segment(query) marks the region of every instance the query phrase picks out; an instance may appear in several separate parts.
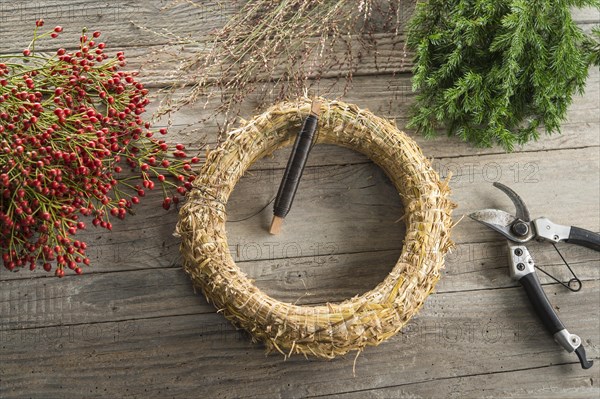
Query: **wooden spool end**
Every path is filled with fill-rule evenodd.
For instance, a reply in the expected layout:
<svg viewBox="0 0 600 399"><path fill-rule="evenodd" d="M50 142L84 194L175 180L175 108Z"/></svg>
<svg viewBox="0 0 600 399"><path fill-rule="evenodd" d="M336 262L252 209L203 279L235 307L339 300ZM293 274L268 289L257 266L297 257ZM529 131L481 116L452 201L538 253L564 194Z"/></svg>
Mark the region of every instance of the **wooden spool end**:
<svg viewBox="0 0 600 399"><path fill-rule="evenodd" d="M273 216L269 232L271 233L269 234L275 235L279 234L281 231L281 227L283 223L284 219L278 216Z"/></svg>
<svg viewBox="0 0 600 399"><path fill-rule="evenodd" d="M321 112L321 102L316 98L315 97L312 101L311 108L311 114L315 115L315 116L319 117Z"/></svg>

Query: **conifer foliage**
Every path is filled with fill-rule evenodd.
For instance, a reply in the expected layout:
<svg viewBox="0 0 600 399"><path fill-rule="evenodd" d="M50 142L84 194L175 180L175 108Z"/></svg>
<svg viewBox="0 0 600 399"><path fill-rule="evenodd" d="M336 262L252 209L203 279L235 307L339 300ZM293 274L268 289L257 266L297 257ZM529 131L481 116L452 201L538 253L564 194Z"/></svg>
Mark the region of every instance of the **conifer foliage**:
<svg viewBox="0 0 600 399"><path fill-rule="evenodd" d="M510 151L515 145L538 139L541 125L547 133L559 132L574 93L583 93L589 66L598 65L600 50L598 43L600 32L596 27L591 35L586 35L572 19L571 8L589 6L600 8L599 0L431 0L418 3L409 27L408 45L417 54L412 88L419 92L410 126L429 136L435 135L437 128L444 127L449 135L456 135L479 146L491 146L497 143Z"/></svg>

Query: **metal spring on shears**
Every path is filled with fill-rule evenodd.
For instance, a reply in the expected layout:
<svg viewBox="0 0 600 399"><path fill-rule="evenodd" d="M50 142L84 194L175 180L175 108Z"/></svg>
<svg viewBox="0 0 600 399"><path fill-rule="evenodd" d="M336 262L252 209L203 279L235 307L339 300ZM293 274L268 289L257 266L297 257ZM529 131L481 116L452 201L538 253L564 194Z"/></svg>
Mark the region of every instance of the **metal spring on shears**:
<svg viewBox="0 0 600 399"><path fill-rule="evenodd" d="M566 266L570 272L573 277L566 284L555 277L537 265L534 266L549 277L560 284L568 289L573 292L577 292L581 290L582 286L582 282L573 271L572 269L561 253L558 249L555 243L551 243L555 250L559 255L563 262ZM576 287L572 287L573 284Z"/></svg>

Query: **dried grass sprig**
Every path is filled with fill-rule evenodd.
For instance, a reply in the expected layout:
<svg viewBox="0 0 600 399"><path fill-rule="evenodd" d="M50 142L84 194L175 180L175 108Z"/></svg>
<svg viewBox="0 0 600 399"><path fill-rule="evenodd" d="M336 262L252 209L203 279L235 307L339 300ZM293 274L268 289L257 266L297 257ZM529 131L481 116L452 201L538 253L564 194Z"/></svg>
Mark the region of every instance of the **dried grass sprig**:
<svg viewBox="0 0 600 399"><path fill-rule="evenodd" d="M222 130L227 130L227 125L238 116L239 106L248 95L257 91L274 102L287 98L301 96L304 90L317 82L325 74L329 77L344 78L347 90L361 58L368 52L375 54L377 41L372 32L379 31L397 33L401 15L399 1L362 0L358 2L346 0L284 0L276 2L269 0L252 0L245 3L239 12L235 13L222 29L214 34L209 44L197 42L193 43L199 50L190 57L181 56L175 79L178 83L167 89L168 93L156 116L158 117L200 100L206 101L215 96L220 96L220 103L211 115L223 114L227 123ZM182 86L190 86L186 93L175 98L174 93L181 94Z"/></svg>
<svg viewBox="0 0 600 399"><path fill-rule="evenodd" d="M176 232L182 237L181 251L184 259L184 268L197 288L201 288L208 300L234 324L247 330L255 340L264 342L269 351L278 351L284 355L299 354L330 359L353 350L360 351L370 345L376 345L396 334L421 307L439 279L445 254L452 245L449 235L452 225L451 212L455 205L449 200L450 188L439 177L414 141L398 130L394 123L347 103L322 99L318 143L336 144L362 152L384 169L398 191L405 209L407 230L401 255L391 273L372 290L339 303L319 306L299 306L278 301L259 290L234 262L229 251L225 229L227 200L241 176L255 161L292 142L296 131L310 111L311 103L307 97L298 101L279 103L229 133L227 140L207 154L207 159L181 212Z"/></svg>

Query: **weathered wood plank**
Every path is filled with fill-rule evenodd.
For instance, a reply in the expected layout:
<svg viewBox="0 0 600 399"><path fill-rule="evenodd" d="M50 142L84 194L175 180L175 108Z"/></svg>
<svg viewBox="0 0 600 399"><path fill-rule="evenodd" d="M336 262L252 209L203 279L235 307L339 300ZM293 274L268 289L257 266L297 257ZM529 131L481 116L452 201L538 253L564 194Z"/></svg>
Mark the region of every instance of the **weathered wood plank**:
<svg viewBox="0 0 600 399"><path fill-rule="evenodd" d="M283 235L271 236L267 231L272 209L267 205L275 195L283 170L266 166L244 177L235 189L229 202L228 237L232 255L254 260L325 254L340 254L399 249L403 238L403 223L396 223L403 213L399 197L381 170L370 163L343 166L310 167L306 170L292 211L286 219ZM457 221L462 215L482 208L498 207L512 212L512 203L490 184L494 181L501 181L512 186L527 201L533 216L546 215L557 223L577 225L595 231L600 231L599 203L597 197L600 171L597 147L574 150L492 155L443 159L433 163L443 175L453 171L453 199L459 205L454 214ZM147 204L126 221L116 223L112 233L93 229L80 236L90 243L89 254L100 271L165 267L178 263L177 239L171 236L177 219L175 210L165 213L159 205L158 193L154 193L147 198ZM467 218L452 231L456 243L498 242L500 236ZM1 270L0 279L16 278L21 275ZM46 276L43 270L26 276Z"/></svg>
<svg viewBox="0 0 600 399"><path fill-rule="evenodd" d="M597 23L600 19L600 9L593 7L586 7L582 8L572 8L571 11L573 20L578 22L579 24L591 22L592 23Z"/></svg>
<svg viewBox="0 0 600 399"><path fill-rule="evenodd" d="M176 212L162 212L155 192L132 218L116 225L113 234L94 229L84 233L97 269L80 277L39 279L47 273L0 273L0 397L299 397L333 395L383 397L531 397L598 397L598 367L585 371L546 334L528 306L525 294L508 277L502 239L465 218L455 230L456 252L450 255L437 291L402 335L364 353L357 360L356 377L352 376L353 355L329 363L294 358L284 363L279 356L264 357L260 346L250 344L247 336L237 331L200 296L193 293L190 282L179 267L177 240L171 236L176 219ZM282 236L274 240L265 234L271 207L252 216L273 197L288 155L284 150L256 165L237 187L228 208L230 220L249 219L227 224L233 259L265 290L279 299L308 303L339 300L371 288L387 274L399 253L403 226L392 221L403 212L394 190L382 173L363 156L335 147L316 147L311 157L304 184ZM431 141L415 138L443 176L452 171L456 216L487 206L512 210L511 205L490 183L498 180L513 186L526 200L535 216L545 215L560 223L573 223L599 232L600 72L592 68L585 95L575 98L561 136L546 137L514 154L504 154L499 148L477 149L444 136ZM194 33L200 37L223 24L237 3L185 2L161 12L167 1L95 3L85 0L35 3L0 2L0 53L21 48L23 39L30 36L33 19L44 15L48 26L61 23L67 31L60 40L73 41L82 24L101 28L111 48L126 48L133 69L141 65L175 38L139 29L140 24L160 33L168 29L183 37ZM568 328L583 337L590 356L599 359L600 290L598 253L562 244L561 249L585 283L582 292L573 294L544 278L546 292ZM357 76L344 99L395 120L403 129L413 98L408 74L395 76ZM209 132L209 141L214 141L215 123L196 124L208 114L199 103L173 115L172 140L197 145L201 136L185 129L186 125ZM566 280L568 276L550 245L530 245L537 263ZM145 67L145 81L151 86L164 86L171 65L158 63ZM377 70L369 59L359 66L358 75L393 71L397 64L396 53ZM586 30L599 19L597 10L573 11ZM245 117L255 114L260 95L241 110ZM315 89L318 93L335 80L326 78ZM343 93L339 83L331 96Z"/></svg>
<svg viewBox="0 0 600 399"><path fill-rule="evenodd" d="M590 376L589 372L581 369L578 365L557 366L511 371L500 371L496 373L483 373L479 375L466 376L444 379L433 379L417 383L405 383L397 381L398 385L379 389L339 393L328 395L317 395L312 397L342 398L348 399L369 397L375 399L393 398L402 399L429 398L474 398L478 397L495 398L583 398L598 396L597 375Z"/></svg>
<svg viewBox="0 0 600 399"><path fill-rule="evenodd" d="M374 66L372 57L366 57L361 63L348 93L344 97L345 101L353 102L382 116L395 119L400 128L404 128L414 96L411 90L410 76L405 74L394 76L383 75L371 76L374 72L379 74L393 70L406 70L406 66L397 69L393 66L401 62L397 51L393 51L393 39L383 40L379 58L380 67ZM577 97L569 113L569 120L564 125L564 135L544 136L540 142L527 144L523 149L532 150L585 146L599 141L598 135L600 106L598 102L598 68L591 68L588 88L584 97ZM200 124L196 123L207 116L218 100L214 99L205 110L203 100L172 115L172 121L175 125L168 140L175 142L181 141L196 147L208 131L208 142L214 141L217 131L215 120ZM156 68L150 65L144 69L145 81L152 86L162 86L173 70L173 59L165 56L166 63L160 63L161 56L154 54L147 39L142 41L145 45L137 45L125 36L119 35L127 43L134 46L127 50L131 57L130 68L137 69L150 60L162 66ZM71 14L86 2L78 1L73 4L51 3L27 3L23 5L15 5L16 9L9 7L10 3L4 3L4 23L0 24L0 28L10 26L11 18L25 18L26 10L38 10L41 14L56 7L55 15L69 15L67 23L75 23L79 21ZM477 153L488 153L502 151L498 148L486 149L476 149L455 139L440 138L433 140L416 137L426 154L432 157L454 156ZM264 89L253 95L242 109L241 115L248 117L257 112L256 107L264 108L264 103L270 104L274 96L267 94L271 87L267 85ZM318 93L327 92L330 98L341 96L346 88L343 82L335 83L335 79L326 79L314 83L314 91ZM147 7L142 15L160 14L159 9L164 6L165 2L150 2L144 5L126 3L115 8ZM198 10L186 14L182 12L187 17L194 19L200 14L214 11L214 4L202 4ZM4 34L0 31L0 36L3 40L3 45L8 46L11 40L22 40L23 36L14 33ZM105 15L106 10L97 10L94 3L85 14L91 17ZM124 29L119 19L130 12L122 12L116 22L120 29ZM161 98L155 100L149 111L155 110ZM156 126L167 124L167 119L162 119ZM192 26L211 26L195 22ZM190 134L189 124L196 130ZM46 24L53 25L51 18Z"/></svg>
<svg viewBox="0 0 600 399"><path fill-rule="evenodd" d="M116 3L100 3L89 0L69 0L65 1L49 0L51 1L25 3L17 1L3 1L0 10L0 37L3 41L3 51L16 50L22 47L21 40L31 36L36 19L43 17L48 27L60 25L66 28L62 37L73 39L84 26L91 30L102 29L106 38L118 46L129 48L142 47L152 47L192 42L203 43L210 39L210 33L224 26L228 19L239 12L246 2L242 0L226 1L212 1L206 0L184 1L152 0L143 2L123 1ZM414 7L414 2L402 3L403 8L399 14L401 23L405 25ZM375 24L373 33L378 33L385 27L383 22ZM375 10L373 14L377 21L382 13Z"/></svg>
<svg viewBox="0 0 600 399"><path fill-rule="evenodd" d="M189 37L201 42L210 32L223 26L229 18L240 10L245 1L241 0L219 1L200 0L186 1L150 0L144 2L128 1L98 3L90 0L45 0L41 2L9 1L0 2L0 37L3 43L3 51L22 48L21 40L30 36L36 19L44 18L47 26L61 25L67 29L63 37L68 36L70 31L78 32L85 26L93 30L101 28L110 39L120 46L129 47L148 47L190 40ZM600 18L598 10L591 8L578 9L573 7L572 13L574 20L581 24L596 23ZM402 3L405 8L400 11L400 21L404 24L408 21L414 7L414 0Z"/></svg>
<svg viewBox="0 0 600 399"><path fill-rule="evenodd" d="M465 157L433 163L443 176L452 170L454 177L451 183L453 190L453 199L459 205L455 212L457 219L462 215L485 207L498 207L512 211L512 203L491 185L492 181L501 181L511 185L527 201L534 215L548 215L558 223L578 224L595 231L600 230L599 204L597 198L600 171L597 147L576 150L563 150L559 151ZM381 232L400 215L399 202L393 202L394 190L379 173L376 168L367 171L356 165L345 167L332 166L314 171L326 173L313 181L310 169L301 183L293 211L286 217L286 226L294 226L294 237L315 237L314 225L327 231L320 242L337 241L342 237L344 242L352 242L356 251L362 250L366 236L379 235L378 230L355 233L357 229L368 228L366 221L371 219L381 224ZM230 213L230 220L246 217L261 209L275 194L276 185L266 186L270 191L264 192L258 181L268 180L264 175L255 180L249 176L247 180L254 195L245 190L243 181L236 188L229 203L232 209L241 210L251 208L252 212L244 211L240 214ZM263 211L255 218L242 221L229 228L229 239L233 242L244 242L249 238L263 242L276 242L280 237L269 236L266 232L270 212ZM455 242L464 242L476 236L480 240L496 241L498 237L492 232L476 223L466 220L454 229L453 235ZM383 247L385 242L397 243L397 238L384 238L372 241ZM381 195L372 195L368 190L379 187L384 190ZM385 207L388 216L379 215L378 207ZM275 170L276 175L275 182L280 181L280 170ZM327 210L327 223L323 217L322 210ZM341 218L335 216L349 212L349 216ZM551 189L559 182L560 190ZM343 198L345 207L337 206ZM368 188L365 184L376 184Z"/></svg>
<svg viewBox="0 0 600 399"><path fill-rule="evenodd" d="M399 255L399 251L389 251L371 252L273 260L240 262L237 263L248 275L254 279L257 286L270 295L284 301L304 304L340 301L372 288L386 277L391 270ZM501 241L496 244L459 244L453 254L448 256L442 278L436 288L436 292L442 293L513 287L519 285L511 280L508 273L507 252L505 243ZM590 250L582 250L561 245L561 250L580 279L587 280L600 278L600 255ZM530 245L533 257L539 266L562 281L567 281L572 277L552 247L548 245ZM555 284L553 280L538 271L543 284Z"/></svg>
<svg viewBox="0 0 600 399"><path fill-rule="evenodd" d="M437 286L437 292L443 292L468 291L482 289L490 289L513 286L518 286L508 275L508 260L506 244L504 240L500 239L492 243L469 243L457 245L454 251L447 256L445 269L442 278ZM558 248L578 277L583 280L600 279L600 254L591 250L584 249L566 244L559 244ZM564 282L569 281L572 277L560 257L549 243L530 242L527 245L537 266ZM538 270L538 274L543 284L555 284L553 280ZM565 289L565 293L569 292Z"/></svg>
<svg viewBox="0 0 600 399"><path fill-rule="evenodd" d="M340 96L346 101L370 110L378 116L395 120L400 129L407 131L406 126L414 99L409 75L402 74L392 77L384 76L355 77L349 92L343 96L344 83L338 82L326 97L333 98ZM574 96L573 103L569 109L566 120L561 127L562 134L542 135L539 141L529 143L516 150L521 151L537 151L567 148L576 148L600 145L600 71L596 68L592 68L587 81L586 90L583 96ZM167 137L170 142L181 142L196 149L201 142L215 143L218 130L215 119L202 123L197 122L210 115L208 111L215 108L217 99L213 99L205 109L202 101L184 108L170 116L173 124ZM428 139L408 129L409 134L414 138L427 156L433 158L455 157L467 155L479 155L505 152L501 147L477 148L454 137L446 137L443 133L435 139ZM365 162L351 152L338 152L326 148L321 150L326 152L313 151L309 159L309 166ZM265 109L265 105L260 105L260 93L252 96L241 110L241 115L248 119ZM327 80L319 82L319 87L315 87L315 93L320 93L335 81ZM277 167L285 168L286 156L276 156L273 161ZM158 97L148 108L150 113L155 111L163 97ZM166 126L169 120L165 117L157 122L157 126ZM267 96L266 105L271 105L273 101Z"/></svg>
<svg viewBox="0 0 600 399"><path fill-rule="evenodd" d="M57 283L56 279L49 279L45 281L27 281L2 282L0 309L3 328L13 329L101 322L200 313L215 310L205 303L199 304L189 281L181 269L168 268L133 272L91 274L85 279L66 279L63 284Z"/></svg>
<svg viewBox="0 0 600 399"><path fill-rule="evenodd" d="M343 77L350 73L355 76L382 74L407 73L411 71L414 65L413 61L414 55L412 51L405 51L405 36L392 33L376 33L368 37L374 42L367 46L357 39L351 41L351 47L346 43L336 42L329 54L334 55L342 64L331 69L318 72L314 70L323 63L322 56L316 51L305 62L306 66L305 71L309 71L311 64L313 72L307 75L307 79L320 78L332 78ZM141 71L140 79L149 87L165 87L175 83L191 85L197 80L199 68L182 73L177 69L181 64L189 62L195 54L201 54L206 52L206 44L189 44L187 45L146 47L142 49L134 48L124 50L128 60L128 68ZM285 62L277 62L273 67L272 78L283 76L290 71L288 66ZM351 52L357 60L351 65L344 57L347 52ZM214 81L218 76L214 74L206 75L207 81ZM318 38L314 38L315 48L319 47ZM257 79L266 80L267 76L261 74ZM115 47L114 52L122 49Z"/></svg>
<svg viewBox="0 0 600 399"><path fill-rule="evenodd" d="M406 48L406 35L402 33L383 32L369 35L370 44L366 46L358 38L352 41L351 51L360 62L350 65L346 63L330 70L325 70L318 74L314 73L307 75L308 80L317 76L322 78L345 77L350 71L354 77L407 73L411 72L414 65L414 52ZM175 74L174 65L177 67L194 54L206 52L206 44L182 44L170 46L156 46L146 47L144 52L137 48L117 48L113 51L124 50L128 58L129 68L142 71L141 79L149 87L163 87L175 83L192 85L197 77L197 70L192 70L180 75ZM330 53L336 55L340 60L344 60L344 55L349 51L346 43L336 43ZM274 79L288 73L285 63L275 66L273 72ZM320 54L315 54L307 60L306 65L321 65ZM581 26L583 30L589 33L593 27L597 25L597 18L595 22L587 22ZM326 80L318 86L323 90L329 86ZM215 76L210 76L209 80L215 79Z"/></svg>
<svg viewBox="0 0 600 399"><path fill-rule="evenodd" d="M179 64L195 53L203 53L210 45L210 33L223 26L228 19L240 10L243 1L214 2L206 1L175 1L154 0L142 3L129 1L112 4L100 4L84 0L71 0L66 2L46 1L42 3L4 2L0 5L0 38L3 44L1 53L19 52L27 45L32 34L35 18L45 18L47 28L60 24L65 29L59 39L41 41L37 47L39 51L54 51L56 47L74 48L82 28L86 27L92 30L103 29L102 40L107 42L112 52L125 50L129 61L129 68L143 71L142 80L150 87L161 87L174 83L174 73ZM369 39L378 42L375 52L353 39L353 52L361 60L352 71L355 76L409 72L412 67L413 52L405 51L404 34L396 35L378 24ZM597 13L575 9L573 15L587 32L598 22ZM414 7L414 2L405 2L400 13L400 32L405 27ZM332 71L325 71L323 77L345 76L350 69L345 65ZM342 56L348 50L339 42L334 52ZM276 65L274 77L278 77L286 72L285 68ZM195 73L191 72L188 76L179 77L180 81L192 82Z"/></svg>
<svg viewBox="0 0 600 399"><path fill-rule="evenodd" d="M237 332L217 313L135 320L0 332L4 397L115 397L189 397L199 394L209 397L278 397L287 398L325 395L344 392L377 390L399 384L430 383L433 388L448 383L448 392L463 379L478 374L488 375L493 379L495 374L509 371L532 372L544 380L547 387L567 395L576 387L591 394L598 393L598 384L589 384L589 379L598 380L598 367L582 373L577 369L576 358L558 347L534 317L521 288L483 290L474 295L470 292L438 294L428 300L423 311L402 334L376 348L369 348L358 358L355 377L352 372L354 355L331 362L311 361L296 357L284 362L279 355L264 357L261 346L250 344L246 336ZM567 294L553 286L545 287L553 303L560 303L560 315L567 326L584 338L590 357L599 358L600 282L594 281L587 284L585 293ZM522 392L523 385L517 384L505 388L508 394ZM577 378L568 382L553 377L558 373Z"/></svg>
<svg viewBox="0 0 600 399"><path fill-rule="evenodd" d="M102 29L106 39L118 46L140 48L171 43L179 38L206 38L210 32L223 26L229 17L238 11L242 2L238 1L215 2L211 1L181 2L178 6L165 8L171 2L166 0L103 2L96 2L89 0L71 0L65 1L52 0L39 2L2 1L0 8L0 37L3 43L3 51L15 50L21 48L23 38L31 37L36 18L44 18L47 27L61 25L66 29L61 36L66 43L77 43L77 36L85 26L91 30ZM148 28L142 30L140 26Z"/></svg>
<svg viewBox="0 0 600 399"><path fill-rule="evenodd" d="M19 280L0 282L0 311L2 328L14 330L49 326L107 322L213 312L214 308L195 297L189 279L180 268L125 271L118 273L96 273L60 280L55 278ZM259 249L259 245L252 245L249 251L241 250L237 262L241 269L254 279L258 287L279 300L301 304L338 302L371 289L386 277L397 259L400 250L346 254L326 253L296 257L282 257L277 246L272 246L273 259L252 260L251 252ZM437 287L438 294L515 287L508 274L507 254L504 242L496 244L459 244L456 252L449 256L444 275ZM593 251L570 248L565 245L561 248L575 271L584 282L582 293L588 293L590 281L600 279L600 256ZM543 268L563 281L568 281L570 275L550 245L539 245L530 247L535 260ZM543 284L555 284L551 279L538 272ZM563 288L560 295L569 295L568 291ZM333 251L324 246L321 251Z"/></svg>

